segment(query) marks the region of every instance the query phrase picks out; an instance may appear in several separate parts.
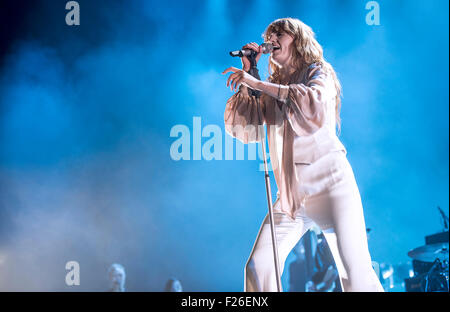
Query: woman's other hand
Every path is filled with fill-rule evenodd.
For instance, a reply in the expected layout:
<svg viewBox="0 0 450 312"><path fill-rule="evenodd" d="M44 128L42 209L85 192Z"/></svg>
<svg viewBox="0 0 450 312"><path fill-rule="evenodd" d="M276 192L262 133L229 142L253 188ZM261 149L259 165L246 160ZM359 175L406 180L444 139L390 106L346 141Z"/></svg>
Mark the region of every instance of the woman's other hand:
<svg viewBox="0 0 450 312"><path fill-rule="evenodd" d="M233 73L228 77L227 83L227 87L230 86L231 90L236 90L239 86L241 83L253 89L258 90L257 86L260 81L246 72L246 71L234 67L230 67L228 68L221 73L224 74L231 72Z"/></svg>

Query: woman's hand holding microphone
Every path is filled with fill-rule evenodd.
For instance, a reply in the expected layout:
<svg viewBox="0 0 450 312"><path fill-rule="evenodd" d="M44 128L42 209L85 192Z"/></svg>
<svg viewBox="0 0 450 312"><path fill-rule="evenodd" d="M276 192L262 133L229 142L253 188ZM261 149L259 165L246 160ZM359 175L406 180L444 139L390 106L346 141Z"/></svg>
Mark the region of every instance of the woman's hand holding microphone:
<svg viewBox="0 0 450 312"><path fill-rule="evenodd" d="M225 74L229 72L233 72L228 78L227 83L227 87L230 86L231 90L236 90L241 83L252 89L258 90L257 86L260 81L251 75L247 73L250 69L251 65L250 60L244 55L241 59L243 68L242 70L235 67L230 67L224 70L221 74ZM254 50L257 54L255 59L257 63L260 58L262 53L261 48L262 47L257 44L253 42L247 44L242 47L242 49L249 49Z"/></svg>

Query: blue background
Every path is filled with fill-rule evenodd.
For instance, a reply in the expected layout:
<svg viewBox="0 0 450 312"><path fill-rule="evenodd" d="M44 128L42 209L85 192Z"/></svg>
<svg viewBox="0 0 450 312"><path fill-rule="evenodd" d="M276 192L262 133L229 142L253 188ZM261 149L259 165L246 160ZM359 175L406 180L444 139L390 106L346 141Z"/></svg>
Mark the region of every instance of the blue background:
<svg viewBox="0 0 450 312"><path fill-rule="evenodd" d="M111 263L118 262L125 266L127 273L127 290L162 291L168 277L178 277L187 291L242 291L244 266L267 209L263 172L259 171L260 160L172 160L169 151L175 139L168 136L172 127L180 123L189 127L192 137L194 116L201 117L202 126L217 125L223 129L223 113L226 100L232 95L221 72L229 66L240 66L239 60L230 58L227 52L251 41L262 42L261 35L268 24L276 18L291 16L300 19L313 28L328 60L334 67L343 86L341 139L345 146L359 186L365 211L366 224L371 230L369 245L374 262L396 264L408 261L407 251L425 243L424 236L441 231L443 227L437 205L448 214L449 205L448 84L449 70L448 0L379 1L381 26L366 25L366 0L288 1L273 0L243 1L80 1L81 25L69 27L65 23L65 1L11 1L1 3L0 116L0 290L70 290L103 291L108 287L106 270ZM81 267L81 286L71 287L65 285L65 262L77 260ZM259 68L263 78L267 76L267 56L263 56ZM272 191L277 192L272 178Z"/></svg>

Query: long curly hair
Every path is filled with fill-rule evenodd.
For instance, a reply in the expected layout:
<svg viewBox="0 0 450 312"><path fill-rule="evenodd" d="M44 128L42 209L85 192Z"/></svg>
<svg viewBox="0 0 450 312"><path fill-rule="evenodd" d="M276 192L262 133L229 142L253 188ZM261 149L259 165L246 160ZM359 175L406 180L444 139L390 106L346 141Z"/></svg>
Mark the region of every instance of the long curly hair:
<svg viewBox="0 0 450 312"><path fill-rule="evenodd" d="M309 66L314 63L320 64L324 70L330 73L333 79L336 90L336 123L339 133L341 121L340 119L341 97L341 85L333 68L323 57L323 49L316 39L315 34L310 27L298 19L294 18L281 18L274 21L267 27L262 36L265 42L269 40L269 36L273 33L280 33L284 32L294 37L291 61L291 66L294 70L288 74L288 77L283 77L281 69L272 59L272 57L269 58L269 71L270 75L269 80L274 83L290 83L290 78L295 77L304 77Z"/></svg>

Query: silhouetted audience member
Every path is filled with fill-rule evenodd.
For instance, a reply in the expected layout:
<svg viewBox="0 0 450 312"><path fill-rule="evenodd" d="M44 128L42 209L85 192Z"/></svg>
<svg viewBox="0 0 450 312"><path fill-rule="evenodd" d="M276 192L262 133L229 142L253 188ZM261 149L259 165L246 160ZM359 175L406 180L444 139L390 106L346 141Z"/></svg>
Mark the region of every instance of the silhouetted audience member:
<svg viewBox="0 0 450 312"><path fill-rule="evenodd" d="M183 291L181 283L178 279L174 278L171 278L167 281L164 292L181 292Z"/></svg>
<svg viewBox="0 0 450 312"><path fill-rule="evenodd" d="M126 276L124 267L120 264L115 263L110 266L110 267L108 271L110 284L109 289L110 292L124 292L125 290L125 282Z"/></svg>

